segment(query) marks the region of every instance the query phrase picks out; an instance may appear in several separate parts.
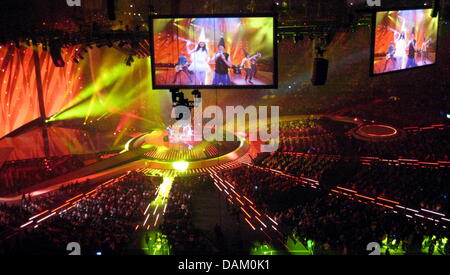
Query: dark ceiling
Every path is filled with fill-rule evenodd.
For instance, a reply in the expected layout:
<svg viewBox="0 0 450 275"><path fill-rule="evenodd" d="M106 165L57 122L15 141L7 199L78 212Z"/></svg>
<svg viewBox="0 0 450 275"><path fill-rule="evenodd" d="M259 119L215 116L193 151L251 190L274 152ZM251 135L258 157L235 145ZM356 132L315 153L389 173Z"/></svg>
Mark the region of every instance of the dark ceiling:
<svg viewBox="0 0 450 275"><path fill-rule="evenodd" d="M80 0L82 7L69 7L66 0L1 0L0 5L0 45L9 42L25 42L31 40L38 43L54 38L63 39L65 44L96 43L107 40L122 40L131 36L138 40L147 38L149 7L153 6L156 12L160 14L197 14L232 13L256 13L271 12L274 2L279 2L280 25L302 27L321 25L331 26L335 28L353 23L364 17L364 13L357 10L367 10L366 0L288 0L284 1L258 0L170 0L163 1L157 0ZM427 2L431 6L432 0L382 0L383 7L395 6L401 7L422 5ZM114 2L114 10L115 20L110 20L108 13L108 2ZM450 0L442 0L442 2L450 2Z"/></svg>

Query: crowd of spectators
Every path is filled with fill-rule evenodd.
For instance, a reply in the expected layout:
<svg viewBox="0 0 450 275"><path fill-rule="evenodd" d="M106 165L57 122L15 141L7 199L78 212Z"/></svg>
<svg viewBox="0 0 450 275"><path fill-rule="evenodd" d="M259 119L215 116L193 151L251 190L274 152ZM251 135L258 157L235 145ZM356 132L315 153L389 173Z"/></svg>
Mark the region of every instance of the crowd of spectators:
<svg viewBox="0 0 450 275"><path fill-rule="evenodd" d="M142 222L142 216L149 202L154 195L156 187L147 176L136 173L131 173L114 184L98 189L94 196L85 199L76 204L76 206L45 221L36 228L27 228L18 235L3 242L0 246L0 254L22 254L33 255L52 254L57 255L68 254L66 247L69 242L78 242L81 246L81 254L86 255L94 255L98 252L105 254L124 254L133 241L133 235L136 225Z"/></svg>
<svg viewBox="0 0 450 275"><path fill-rule="evenodd" d="M23 194L22 197L21 204L23 209L32 215L34 215L52 207L54 207L61 204L74 196L93 189L98 183L92 181L88 180L81 182L77 182L66 184L61 186L57 189L43 194L36 197L31 197L30 194Z"/></svg>
<svg viewBox="0 0 450 275"><path fill-rule="evenodd" d="M415 133L408 133L407 137L387 142L368 142L356 141L355 143L358 154L362 156L374 156L384 158L396 159L400 158L413 159L417 159L421 161L449 161L450 152L450 130L446 129L447 130L432 129L434 130L426 130Z"/></svg>
<svg viewBox="0 0 450 275"><path fill-rule="evenodd" d="M375 242L382 244L383 240L387 240L387 248L391 250L399 250L407 254L422 254L423 242L427 237L436 236L436 241L449 237L449 231L427 221L409 220L406 216L393 213L379 207L368 206L346 198L325 195L323 196L312 196L302 199L297 206L276 215L277 219L287 228L292 230L294 236L305 243L309 240L313 240L314 244L313 249L315 254L364 255L370 253L366 250L368 243ZM450 254L450 247L447 243L446 249L437 252L444 254Z"/></svg>
<svg viewBox="0 0 450 275"><path fill-rule="evenodd" d="M0 168L0 195L16 195L21 194L22 189L35 184L67 173L85 166L83 162L78 156L74 155L75 156L69 156L45 158L21 160L7 162Z"/></svg>
<svg viewBox="0 0 450 275"><path fill-rule="evenodd" d="M280 142L279 151L284 152L296 152L312 154L342 155L348 157L367 156L394 159L404 158L411 159L417 159L421 161L448 161L450 149L450 130L446 129L429 129L417 132L407 132L406 135L399 138L380 142L369 142L358 140L349 136L347 131L352 127L357 125L325 119L306 118L297 120L280 123Z"/></svg>
<svg viewBox="0 0 450 275"><path fill-rule="evenodd" d="M3 204L0 204L0 236L3 236L8 231L21 225L25 221L29 218L29 212L25 210L21 207L17 205L10 205L5 203L1 203Z"/></svg>
<svg viewBox="0 0 450 275"><path fill-rule="evenodd" d="M353 189L362 194L394 200L412 208L422 208L447 214L449 210L448 198L450 177L447 169L437 169L403 166L390 166L385 163L359 164L359 156L371 156L394 159L403 158L416 158L423 161L448 160L449 130L427 130L416 133L409 133L404 139L373 143L354 140L346 135L349 125L310 117L299 120L281 122L281 144L279 152L257 155L253 164L261 168L246 165L230 170L219 171L219 176L233 184L237 190L252 200L260 210L275 218L285 236L293 235L301 241L313 240L314 254L367 254L366 247L369 242L389 240L392 249L400 249L412 254L420 253L423 240L430 236L435 236L437 240L449 236L449 231L429 221L418 221L374 205L365 205L344 197L329 194L329 183ZM19 254L63 254L68 242L79 242L87 255L99 251L103 253L125 254L134 240L135 228L142 220L142 214L155 192L155 185L144 175L132 173L113 186L100 189L94 196L81 201L75 207L52 218L33 229L27 229L17 236L2 243L0 253ZM208 176L176 177L169 196L166 212L158 229L166 238L174 255L208 255L218 252L217 245L193 225L193 197L198 190L211 182ZM88 183L67 186L40 198L23 198L21 206L0 205L0 232L21 224L30 215L59 204L75 193L84 192L84 188L93 187ZM299 178L304 177L320 181L319 190L313 190L298 180L278 174L270 168ZM62 169L54 173L66 173L72 166L57 168L45 162L44 169ZM2 169L22 167L20 163L6 165ZM28 176L41 176L27 171Z"/></svg>
<svg viewBox="0 0 450 275"><path fill-rule="evenodd" d="M195 228L192 217L192 195L200 188L204 188L205 184L211 184L209 178L204 176L191 176L193 177L176 178L169 196L167 208L163 222L160 226L160 230L166 235L170 245L172 253L176 255L210 255L216 251L213 244L202 231Z"/></svg>
<svg viewBox="0 0 450 275"><path fill-rule="evenodd" d="M46 158L40 158L8 161L0 166L0 196L9 196L22 194L23 189L44 181L66 174L101 160L115 155L118 151L106 151L96 153L58 156L54 156Z"/></svg>
<svg viewBox="0 0 450 275"><path fill-rule="evenodd" d="M362 204L344 197L330 196L328 192L300 187L292 179L277 177L270 172L251 167L242 167L237 169L223 173L226 179L233 183L242 193L251 198L256 205L266 213L272 215L281 226L281 230L288 236L292 236L306 245L308 240L312 240L314 244L313 249L315 254L363 255L368 253L366 249L368 243L388 240L390 250L399 250L411 254L421 254L422 244L426 237L435 236L437 241L449 236L448 230L430 222L426 222L415 220L410 220L405 216L389 212L384 208ZM449 246L446 251L441 251L438 253L450 253Z"/></svg>
<svg viewBox="0 0 450 275"><path fill-rule="evenodd" d="M450 175L448 169L443 169L423 168L411 166L388 166L384 164L378 164L369 166L361 165L357 172L344 186L354 189L363 194L385 197L402 203L415 208L423 208L438 212L449 213Z"/></svg>
<svg viewBox="0 0 450 275"><path fill-rule="evenodd" d="M19 202L7 204L7 203L0 204L0 212L3 212L0 216L0 234L8 230L12 230L25 223L30 217L50 208L64 203L68 199L75 195L91 189L97 184L88 180L87 181L78 183L76 182L71 184L63 185L57 189L32 198L30 194L23 194L20 203Z"/></svg>
<svg viewBox="0 0 450 275"><path fill-rule="evenodd" d="M285 173L299 177L306 177L311 178L316 180L320 179L320 178L324 171L330 168L337 163L339 159L335 158L325 157L317 155L307 155L304 157L300 157L294 154L286 154L277 152L271 154L257 162L258 165L264 167L277 170Z"/></svg>
<svg viewBox="0 0 450 275"><path fill-rule="evenodd" d="M252 167L243 166L232 170L221 171L221 176L236 187L240 191L247 196L259 202L258 207L269 213L274 213L273 210L285 209L293 203L296 204L296 191L303 189L302 185L298 184L294 181L288 178L280 176L268 170L263 170Z"/></svg>
<svg viewBox="0 0 450 275"><path fill-rule="evenodd" d="M428 93L424 94L417 94L413 96L392 96L381 98L362 104L348 105L337 112L337 114L344 116L363 118L368 118L390 124L396 125L400 127L419 126L428 126L432 124L445 123L447 119L438 112L445 109L443 97L442 97L437 94L432 95Z"/></svg>

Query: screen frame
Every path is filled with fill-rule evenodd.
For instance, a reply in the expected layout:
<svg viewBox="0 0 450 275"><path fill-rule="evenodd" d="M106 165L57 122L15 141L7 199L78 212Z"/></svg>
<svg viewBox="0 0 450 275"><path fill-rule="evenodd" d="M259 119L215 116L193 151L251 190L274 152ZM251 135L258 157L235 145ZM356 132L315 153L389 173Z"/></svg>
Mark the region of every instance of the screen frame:
<svg viewBox="0 0 450 275"><path fill-rule="evenodd" d="M436 50L436 55L434 64L429 64L421 66L417 66L413 68L408 68L380 73L374 73L375 50L376 28L376 20L378 12L399 11L406 10L431 10L434 8L430 7L419 6L410 7L406 8L405 7L397 8L375 9L372 12L372 21L371 40L370 55L369 76L374 77L381 76L389 74L402 72L431 67L436 65L438 61L439 36L439 27L440 13L439 11L437 17L438 22L437 27Z"/></svg>
<svg viewBox="0 0 450 275"><path fill-rule="evenodd" d="M169 15L149 15L149 24L151 64L152 84L152 88L156 90L179 89L200 89L204 90L213 89L247 89L251 90L270 89L278 89L278 43L277 39L278 21L278 15L275 13L256 13L254 14L237 13L233 14L191 14ZM156 70L154 56L155 56L154 37L154 32L153 19L176 19L180 18L184 19L195 18L258 18L262 17L273 18L273 60L274 65L273 72L273 85L231 85L227 86L221 85L159 85L155 82L156 76Z"/></svg>

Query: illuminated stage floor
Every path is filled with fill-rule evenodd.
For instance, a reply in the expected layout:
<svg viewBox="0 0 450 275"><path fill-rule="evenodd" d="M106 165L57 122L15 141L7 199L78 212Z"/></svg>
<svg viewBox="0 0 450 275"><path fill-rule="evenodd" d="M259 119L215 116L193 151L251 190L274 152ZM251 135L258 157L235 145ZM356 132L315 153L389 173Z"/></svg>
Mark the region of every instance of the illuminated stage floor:
<svg viewBox="0 0 450 275"><path fill-rule="evenodd" d="M225 155L235 150L240 146L240 141L236 137L236 141L226 142L210 142L203 140L199 141L195 141L193 137L185 141L175 141L169 139L169 134L167 130L155 130L150 133L143 135L137 138L132 142L131 149L138 148L149 149L145 154L145 158L152 160L173 161L177 161L181 160L186 161L191 161L204 160Z"/></svg>
<svg viewBox="0 0 450 275"><path fill-rule="evenodd" d="M379 74L394 71L394 66L392 62L390 61L388 62L385 57L380 57L375 59L374 68L374 73ZM416 62L417 66L424 66L434 64L435 60L436 60L435 55L435 53L430 53L427 60L422 60L422 58L416 58ZM397 68L401 65L397 64Z"/></svg>
<svg viewBox="0 0 450 275"><path fill-rule="evenodd" d="M235 141L212 142L206 141L172 141L169 137L169 133L165 130L155 130L150 133L135 138L129 142L129 149L132 153L135 150L143 150L143 159L145 159L145 166L146 172L152 175L178 176L208 173L215 170L229 168L237 166L242 162L246 162L250 161L249 154L256 155L257 149L252 147L252 143L239 135L235 135Z"/></svg>

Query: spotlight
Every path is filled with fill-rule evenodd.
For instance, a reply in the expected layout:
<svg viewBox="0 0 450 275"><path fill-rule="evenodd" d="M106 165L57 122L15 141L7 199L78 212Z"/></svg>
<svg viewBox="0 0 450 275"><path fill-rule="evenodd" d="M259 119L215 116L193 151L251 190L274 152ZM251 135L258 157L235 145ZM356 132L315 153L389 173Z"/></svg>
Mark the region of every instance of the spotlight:
<svg viewBox="0 0 450 275"><path fill-rule="evenodd" d="M287 13L288 11L289 6L287 1L283 1L281 4L281 9L282 13Z"/></svg>
<svg viewBox="0 0 450 275"><path fill-rule="evenodd" d="M50 51L51 57L53 62L56 67L64 67L65 63L62 57L61 52L61 48L62 44L61 41L57 40L52 40L54 41L50 41Z"/></svg>
<svg viewBox="0 0 450 275"><path fill-rule="evenodd" d="M148 8L150 16L151 15L157 15L156 11L153 5L149 5Z"/></svg>
<svg viewBox="0 0 450 275"><path fill-rule="evenodd" d="M280 3L278 2L274 2L272 5L272 12L274 13L278 13L280 7Z"/></svg>
<svg viewBox="0 0 450 275"><path fill-rule="evenodd" d="M316 52L318 57L323 57L325 52L326 52L326 49L322 48L324 47L317 46L316 48Z"/></svg>
<svg viewBox="0 0 450 275"><path fill-rule="evenodd" d="M303 34L300 33L295 35L294 34L293 39L294 43L297 44L298 42L303 40L304 39Z"/></svg>
<svg viewBox="0 0 450 275"><path fill-rule="evenodd" d="M112 21L116 20L116 12L115 1L113 0L107 0L107 10L108 18L111 22Z"/></svg>
<svg viewBox="0 0 450 275"><path fill-rule="evenodd" d="M189 166L189 163L185 161L177 161L179 162L175 162L172 164L173 168L179 172L183 172L187 170Z"/></svg>
<svg viewBox="0 0 450 275"><path fill-rule="evenodd" d="M437 17L440 10L440 0L433 0L432 7L432 12L431 16L433 17Z"/></svg>

